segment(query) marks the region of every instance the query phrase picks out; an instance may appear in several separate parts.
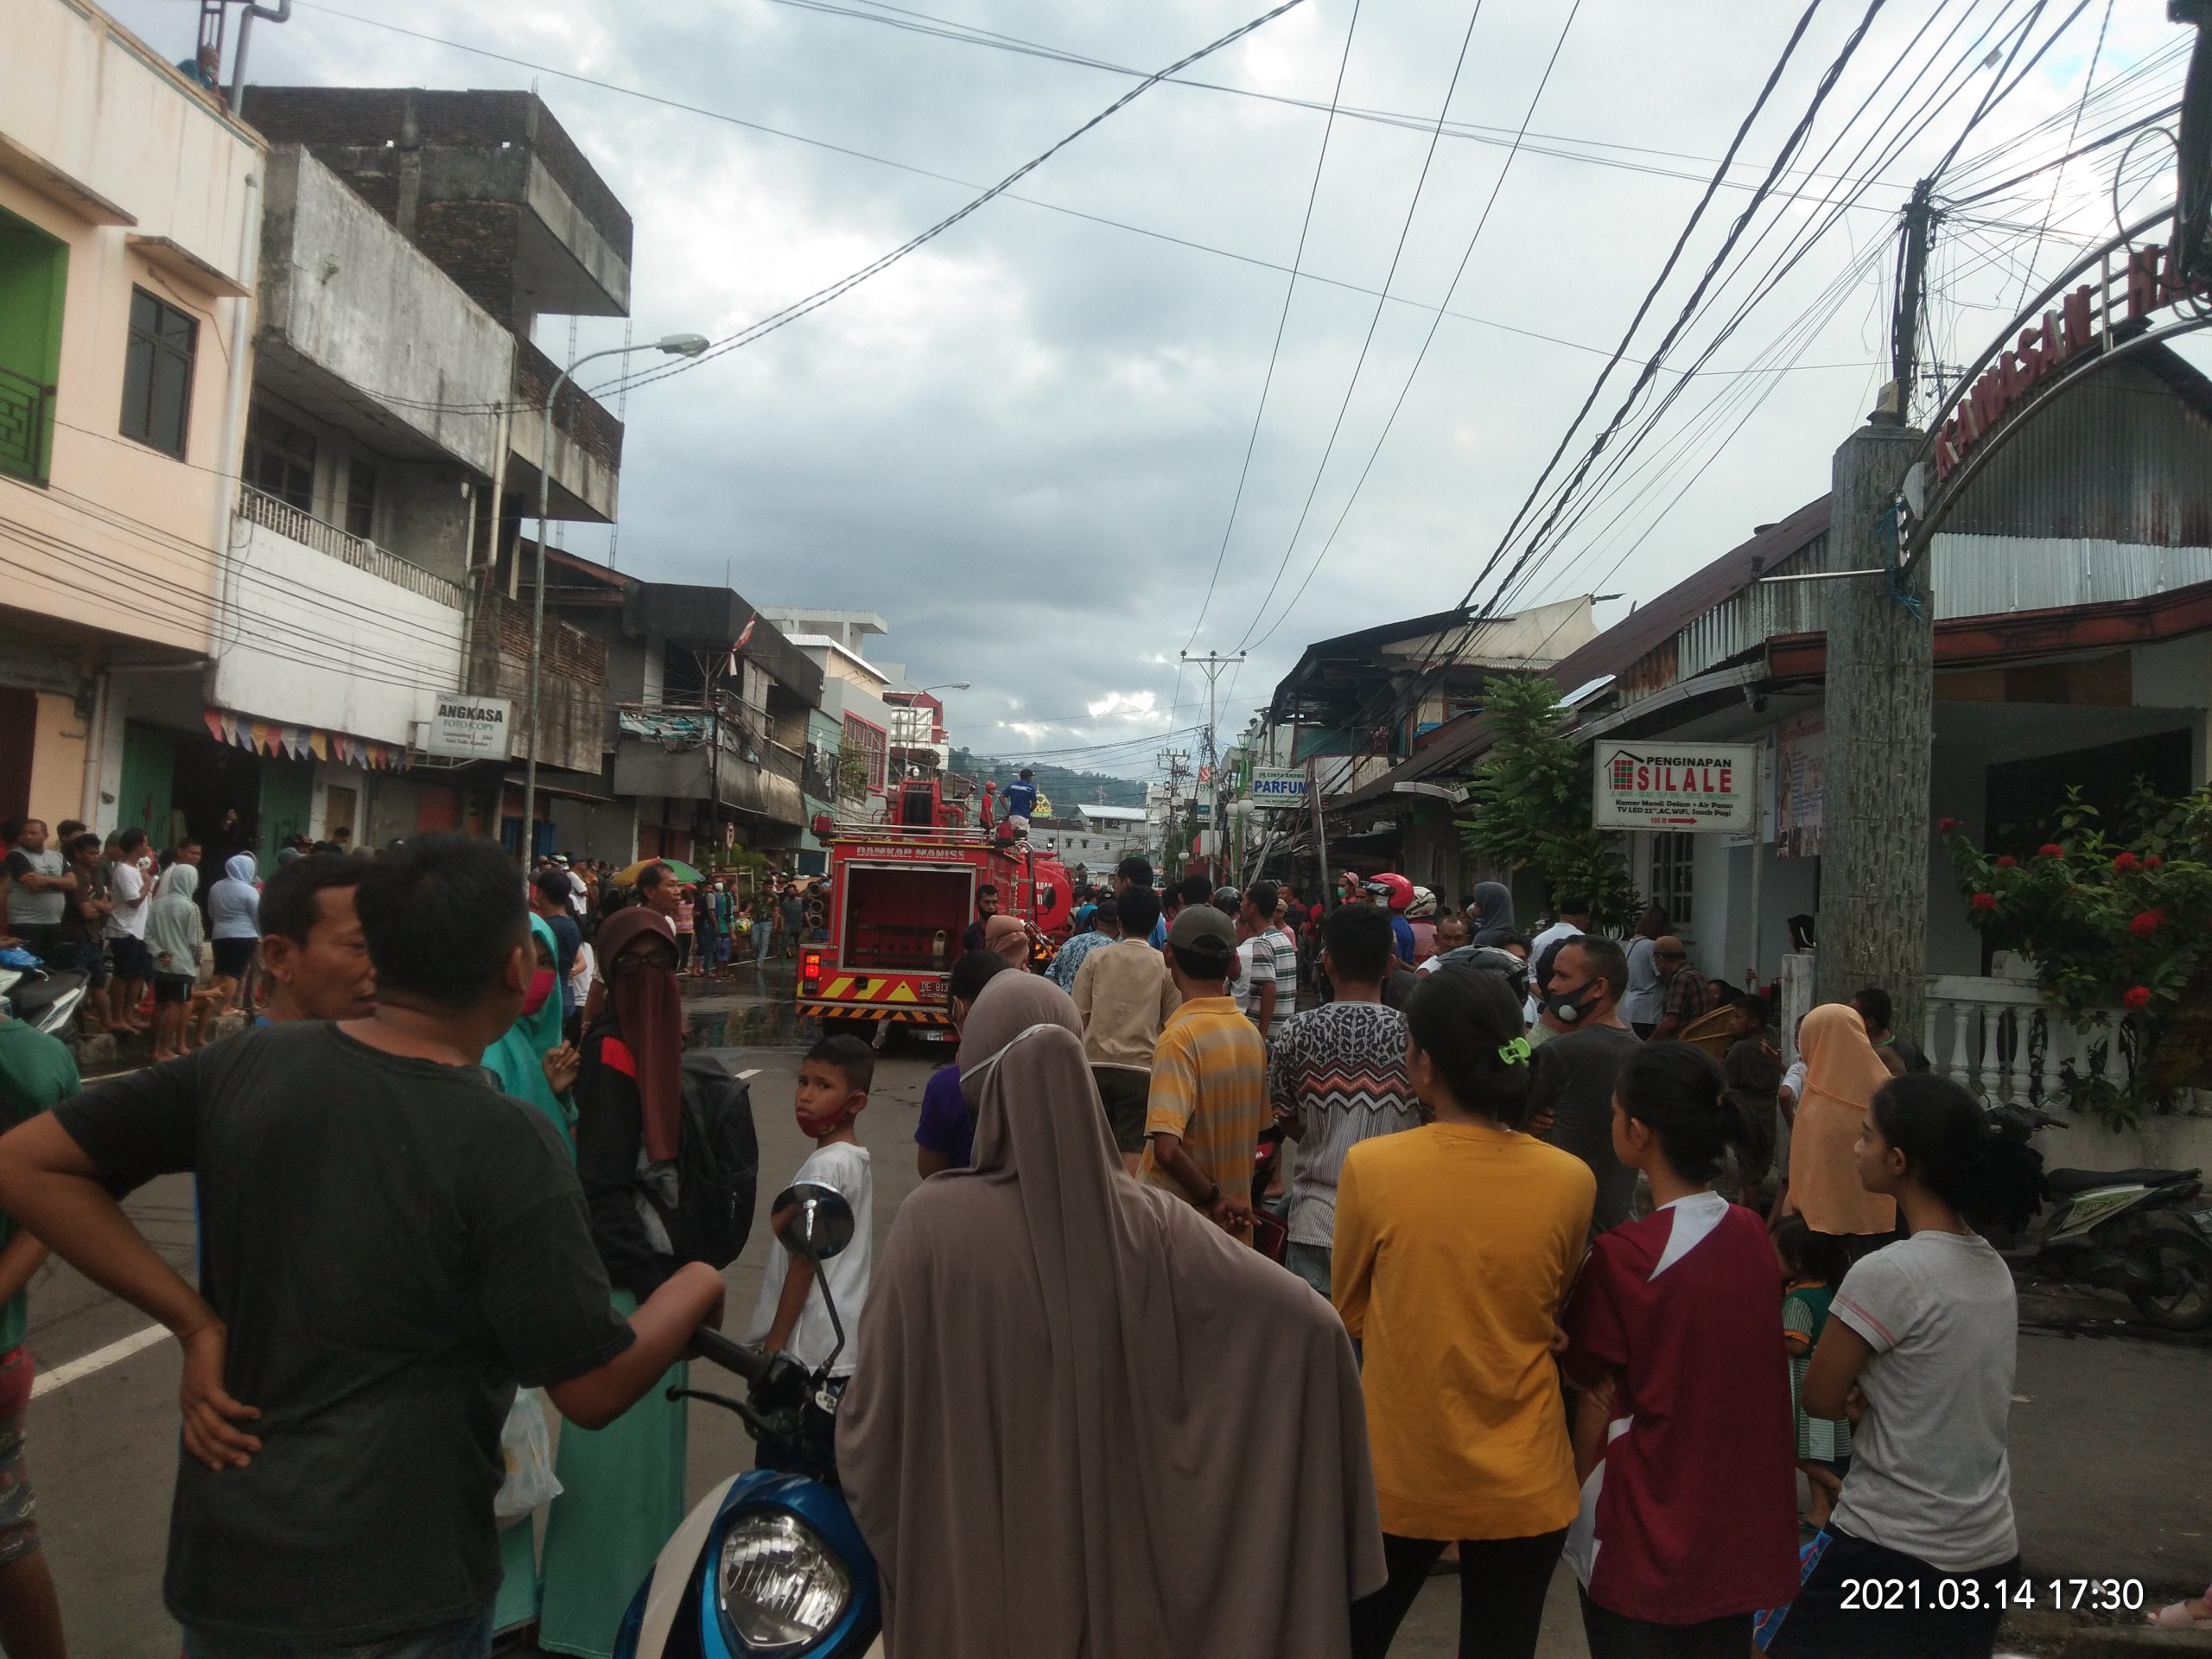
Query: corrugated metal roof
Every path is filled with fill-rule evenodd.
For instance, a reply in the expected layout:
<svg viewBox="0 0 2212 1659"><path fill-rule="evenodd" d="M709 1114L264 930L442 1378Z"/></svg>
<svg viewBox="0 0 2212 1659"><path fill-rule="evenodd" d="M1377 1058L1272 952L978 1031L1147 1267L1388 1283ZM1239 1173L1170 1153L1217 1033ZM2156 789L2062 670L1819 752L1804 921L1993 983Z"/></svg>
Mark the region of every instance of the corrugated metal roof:
<svg viewBox="0 0 2212 1659"><path fill-rule="evenodd" d="M1932 541L1930 573L1937 620L2009 614L2147 598L2212 580L2212 547L2149 545L2096 539L1938 534ZM1795 631L1809 632L1821 627L1817 620Z"/></svg>

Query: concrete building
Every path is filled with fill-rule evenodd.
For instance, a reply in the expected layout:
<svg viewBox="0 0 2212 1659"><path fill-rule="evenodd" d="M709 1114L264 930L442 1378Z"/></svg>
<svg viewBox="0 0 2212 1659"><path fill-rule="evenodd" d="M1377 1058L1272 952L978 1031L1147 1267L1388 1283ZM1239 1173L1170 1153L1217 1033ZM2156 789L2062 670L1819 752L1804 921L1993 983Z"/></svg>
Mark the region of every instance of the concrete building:
<svg viewBox="0 0 2212 1659"><path fill-rule="evenodd" d="M1133 855L1149 856L1150 830L1145 808L1082 804L1046 823L1032 824L1029 838L1033 845L1054 853L1078 882L1104 883L1122 858Z"/></svg>
<svg viewBox="0 0 2212 1659"><path fill-rule="evenodd" d="M632 237L631 217L540 99L525 92L255 86L243 99L247 118L277 144L303 152L299 211L324 210L315 225L270 219L271 238L290 234L307 256L293 274L304 290L346 280L340 251L305 238L340 229L366 266L383 259L406 282L354 320L370 329L367 361L317 363L339 382L387 394L352 399L356 424L331 421L351 480L355 443L368 448L404 487L359 520L385 525L404 560L458 585L465 635L461 677L428 689L504 699L512 704L511 760L519 763L534 741L525 702L531 626L519 525L536 513L542 466L554 520L611 522L616 512L623 429L612 413L577 387L564 389L549 433L542 410L560 367L531 339L542 317L627 315ZM551 791L601 784L613 739L602 654L586 637L549 634L537 755L544 793L531 843L551 845ZM459 817L520 843L519 767L483 762L442 775L417 761L418 822L443 816L436 789L450 785ZM318 412L297 378L269 386L264 427L290 443ZM309 357L324 338L295 305L283 366ZM324 177L333 176L391 233L381 238L355 207L329 207ZM444 276L444 284L416 283L418 268L390 251L396 238ZM504 354L495 393L470 389ZM404 810L376 826L404 834Z"/></svg>
<svg viewBox="0 0 2212 1659"><path fill-rule="evenodd" d="M172 708L175 682L198 719L197 675L240 616L223 571L253 351L250 331L264 150L259 137L149 47L82 0L19 0L10 7L0 64L0 561L9 576L0 609L0 814L171 827L165 805L131 799L125 781L130 721Z"/></svg>
<svg viewBox="0 0 2212 1659"><path fill-rule="evenodd" d="M595 776L540 768L542 841L560 849L622 863L658 855L705 861L715 847L795 850L804 818L802 788L809 718L821 697L821 671L772 625L757 620L743 648L734 646L756 610L731 588L642 581L558 550L548 550L547 630L555 671L595 673L597 741L607 758Z"/></svg>
<svg viewBox="0 0 2212 1659"><path fill-rule="evenodd" d="M223 573L229 604L203 680L175 679L131 732L130 799L161 803L207 842L243 838L265 856L296 831L376 846L423 830L488 826L454 786L453 764L411 754L436 696L464 690L465 588L479 516L489 516L515 343L511 334L342 181L296 144L273 149L265 174L255 354L240 488Z"/></svg>
<svg viewBox="0 0 2212 1659"><path fill-rule="evenodd" d="M1343 634L1311 644L1276 688L1253 742L1256 763L1278 768L1312 765L1314 785L1324 798L1361 802L1331 833L1332 866L1395 870L1454 901L1487 873L1478 869L1452 826L1452 807L1432 795L1373 791L1368 787L1412 755L1433 732L1480 709L1486 685L1496 677L1548 672L1596 635L1590 597L1577 596L1475 623L1467 609L1442 612ZM1287 844L1311 852L1305 826L1284 815L1287 822L1273 826Z"/></svg>

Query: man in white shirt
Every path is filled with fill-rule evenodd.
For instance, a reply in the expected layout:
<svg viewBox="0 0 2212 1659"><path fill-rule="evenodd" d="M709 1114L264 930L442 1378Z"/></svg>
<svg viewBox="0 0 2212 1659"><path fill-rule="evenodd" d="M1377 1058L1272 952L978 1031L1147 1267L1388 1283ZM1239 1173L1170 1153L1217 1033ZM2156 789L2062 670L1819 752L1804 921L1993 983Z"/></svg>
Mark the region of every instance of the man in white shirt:
<svg viewBox="0 0 2212 1659"><path fill-rule="evenodd" d="M1560 897L1556 905L1557 920L1537 936L1529 947L1530 993L1526 1004L1526 1018L1532 1027L1541 1017L1550 966L1546 955L1554 945L1587 932L1591 909L1589 899L1580 895Z"/></svg>
<svg viewBox="0 0 2212 1659"><path fill-rule="evenodd" d="M149 884L145 831L133 827L122 831L116 839L117 855L111 875L110 911L103 928L113 961L113 974L108 988L110 1027L121 1031L144 1031L148 1026L138 1018L138 1007L149 988L152 966L144 943Z"/></svg>

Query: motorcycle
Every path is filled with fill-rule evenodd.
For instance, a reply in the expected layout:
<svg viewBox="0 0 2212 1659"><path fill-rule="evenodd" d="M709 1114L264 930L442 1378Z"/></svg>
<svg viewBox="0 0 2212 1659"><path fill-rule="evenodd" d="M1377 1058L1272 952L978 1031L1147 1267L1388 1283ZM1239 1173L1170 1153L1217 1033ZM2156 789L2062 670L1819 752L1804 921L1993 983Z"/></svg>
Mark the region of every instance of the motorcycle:
<svg viewBox="0 0 2212 1659"><path fill-rule="evenodd" d="M10 950L6 957L21 960L0 961L0 1001L4 1001L10 1015L52 1036L63 1036L86 995L87 976L80 971L45 969L26 952Z"/></svg>
<svg viewBox="0 0 2212 1659"><path fill-rule="evenodd" d="M2045 1167L2029 1139L2037 1129L2062 1127L2064 1121L2024 1104L2006 1104L1993 1109L1990 1118L2008 1146L2016 1179L2012 1212L1989 1239L2017 1273L2124 1292L2144 1319L2165 1330L2187 1333L2212 1328L2212 1207L2204 1205L2201 1171L2155 1168L2102 1171Z"/></svg>
<svg viewBox="0 0 2212 1659"><path fill-rule="evenodd" d="M810 1376L785 1353L770 1354L702 1327L695 1338L695 1351L745 1379L750 1388L744 1400L703 1389L671 1389L668 1395L702 1401L735 1412L755 1440L803 1465L804 1475L756 1470L727 1478L693 1510L662 1551L632 1603L617 1635L613 1659L855 1659L880 1651L880 1604L874 1564L836 1484L833 1435L838 1394L830 1385L830 1369L847 1341L825 1275L817 1274L836 1339L830 1357ZM833 1189L809 1183L788 1188L773 1201L771 1224L784 1249L819 1266L849 1244L855 1223L849 1204Z"/></svg>

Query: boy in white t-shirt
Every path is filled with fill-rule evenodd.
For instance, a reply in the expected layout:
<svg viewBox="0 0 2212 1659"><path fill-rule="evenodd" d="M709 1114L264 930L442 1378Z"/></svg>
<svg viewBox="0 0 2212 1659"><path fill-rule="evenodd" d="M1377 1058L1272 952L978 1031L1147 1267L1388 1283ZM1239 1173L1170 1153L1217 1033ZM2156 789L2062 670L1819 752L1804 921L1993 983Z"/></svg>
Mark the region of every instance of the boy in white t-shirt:
<svg viewBox="0 0 2212 1659"><path fill-rule="evenodd" d="M830 1363L830 1389L840 1395L858 1363L858 1333L872 1267L872 1175L870 1154L857 1142L854 1122L868 1103L874 1058L869 1046L849 1035L823 1039L808 1052L800 1065L793 1103L798 1127L817 1146L792 1178L792 1184L810 1183L835 1189L854 1211L855 1235L843 1250L819 1265L800 1255L785 1255L784 1272L766 1271L746 1340L788 1353L810 1373ZM763 1443L756 1457L756 1467L805 1472L785 1449ZM842 1348L816 1279L823 1278L844 1335ZM826 1444L828 1424L820 1425Z"/></svg>

